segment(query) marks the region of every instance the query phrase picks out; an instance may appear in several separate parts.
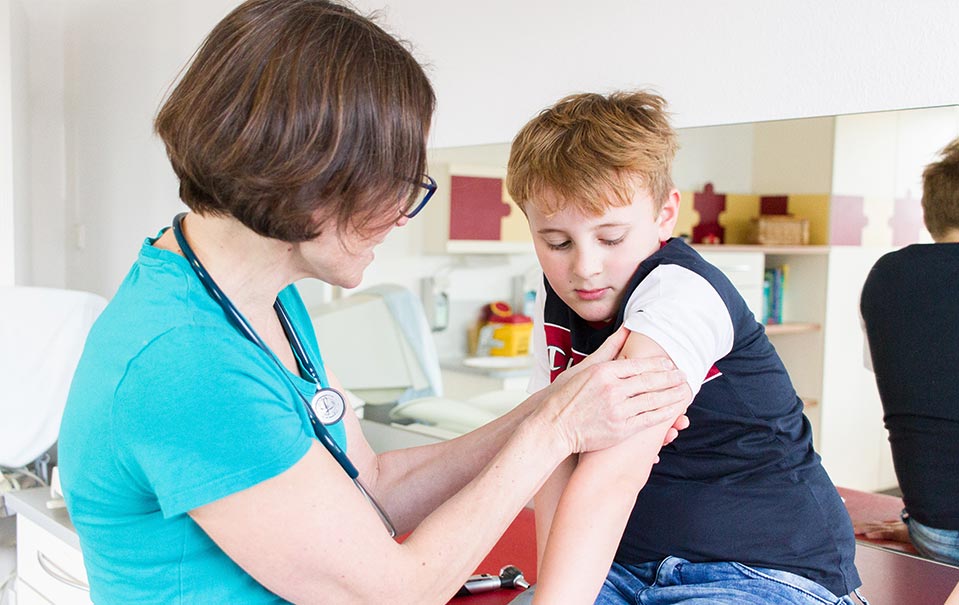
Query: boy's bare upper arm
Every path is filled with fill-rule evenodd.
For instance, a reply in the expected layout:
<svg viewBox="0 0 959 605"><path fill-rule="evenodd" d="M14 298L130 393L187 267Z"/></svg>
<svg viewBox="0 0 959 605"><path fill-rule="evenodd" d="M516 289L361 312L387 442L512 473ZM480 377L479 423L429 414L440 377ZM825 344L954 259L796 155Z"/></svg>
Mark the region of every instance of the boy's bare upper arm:
<svg viewBox="0 0 959 605"><path fill-rule="evenodd" d="M630 332L619 356L621 358L628 358L632 359L648 357L669 357L665 350L655 341L644 334L637 332Z"/></svg>
<svg viewBox="0 0 959 605"><path fill-rule="evenodd" d="M669 358L675 365L675 360L654 340L643 333L631 331L620 353L619 358L624 358L635 359L649 357L664 357ZM690 391L690 401L695 392L687 377L686 381Z"/></svg>

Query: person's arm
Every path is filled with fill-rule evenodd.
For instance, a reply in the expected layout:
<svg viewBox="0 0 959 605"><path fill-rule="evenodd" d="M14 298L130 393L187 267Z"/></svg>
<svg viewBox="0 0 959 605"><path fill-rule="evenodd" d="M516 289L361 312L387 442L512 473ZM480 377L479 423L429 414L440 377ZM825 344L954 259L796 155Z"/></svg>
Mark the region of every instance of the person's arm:
<svg viewBox="0 0 959 605"><path fill-rule="evenodd" d="M675 372L643 372L652 367L664 368L662 361L640 363L622 360L599 364L593 363L534 396L527 418L502 436L510 419L488 430L501 445L494 456L478 463L471 446L480 446L476 437L397 453L388 464L365 455L361 473L376 484L376 493L402 527L425 517L401 545L389 538L377 516L333 458L316 443L298 463L280 475L189 512L193 518L230 557L266 587L292 602L397 603L443 603L451 597L558 463L574 452L607 447L642 429L673 419L681 410L680 387L665 388L677 383ZM475 467L479 475L466 482Z"/></svg>
<svg viewBox="0 0 959 605"><path fill-rule="evenodd" d="M911 544L911 539L909 533L908 526L900 519L877 521L869 521L854 523L854 532L857 536L862 534L866 539L895 541L907 544Z"/></svg>
<svg viewBox="0 0 959 605"><path fill-rule="evenodd" d="M614 555L638 493L647 480L667 432L676 418L667 418L660 423L610 448L582 454L560 498L548 532L547 544L541 563L534 603L552 605L593 603L609 570ZM637 358L664 355L664 351L655 341L640 333L632 333L623 350L624 357ZM687 385L685 391L685 405L691 401L692 394Z"/></svg>
<svg viewBox="0 0 959 605"><path fill-rule="evenodd" d="M551 475L537 493L534 499L535 532L537 553L537 577L542 577L542 565L544 560L549 533L559 501L578 463L578 455L573 455L562 462Z"/></svg>
<svg viewBox="0 0 959 605"><path fill-rule="evenodd" d="M542 577L541 571L550 529L560 499L565 490L578 463L579 455L573 455L561 463L551 475L537 493L534 499L535 531L537 554L537 577ZM680 431L688 426L688 419L682 414L667 428L661 445L667 444L677 437ZM658 428L652 431L654 437L659 432Z"/></svg>

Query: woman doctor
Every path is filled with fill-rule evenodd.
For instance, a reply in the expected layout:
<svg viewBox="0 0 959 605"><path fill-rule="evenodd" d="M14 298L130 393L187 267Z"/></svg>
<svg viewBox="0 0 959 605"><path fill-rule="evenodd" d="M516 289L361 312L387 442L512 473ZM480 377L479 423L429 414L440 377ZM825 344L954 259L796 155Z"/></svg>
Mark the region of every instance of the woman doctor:
<svg viewBox="0 0 959 605"><path fill-rule="evenodd" d="M421 209L436 185L425 175L425 147L435 99L424 72L404 46L352 10L323 0L249 0L216 25L160 111L155 124L180 183L180 198L191 210L144 244L129 274L91 332L70 393L59 440L59 458L68 509L80 539L94 603L445 603L455 592L560 461L572 453L607 447L681 412L685 388L678 373L661 360L612 361L624 339L622 333L547 390L537 393L508 415L472 433L445 443L375 455L333 376L325 372L309 318L293 283L308 276L345 288L357 286L377 244ZM401 545L391 538L391 531L412 532Z"/></svg>

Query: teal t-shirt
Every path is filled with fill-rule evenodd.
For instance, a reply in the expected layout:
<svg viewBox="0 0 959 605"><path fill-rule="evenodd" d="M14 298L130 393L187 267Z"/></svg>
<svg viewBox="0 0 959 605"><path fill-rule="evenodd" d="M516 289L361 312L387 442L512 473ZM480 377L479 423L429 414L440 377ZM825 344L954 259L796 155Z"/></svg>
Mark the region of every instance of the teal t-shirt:
<svg viewBox="0 0 959 605"><path fill-rule="evenodd" d="M158 603L283 603L234 563L186 513L282 473L303 458L314 437L304 405L292 384L309 399L315 391L315 384L283 369L233 326L181 256L152 247L153 239L147 239L134 266L90 333L72 385L62 421L58 448L59 464L69 513L78 533L94 601L99 604ZM296 331L316 366L322 365L311 322L298 292L292 285L279 294ZM327 427L343 449L347 449L342 420Z"/></svg>

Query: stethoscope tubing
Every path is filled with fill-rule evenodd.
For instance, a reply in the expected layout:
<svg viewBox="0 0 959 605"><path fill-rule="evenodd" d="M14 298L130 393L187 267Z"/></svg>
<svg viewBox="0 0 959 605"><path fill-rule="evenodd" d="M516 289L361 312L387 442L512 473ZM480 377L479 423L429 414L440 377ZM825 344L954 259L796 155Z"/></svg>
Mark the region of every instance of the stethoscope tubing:
<svg viewBox="0 0 959 605"><path fill-rule="evenodd" d="M193 251L182 232L182 222L187 213L180 213L174 217L172 227L174 236L183 255L208 293L218 304L224 312L228 320L248 339L269 356L304 404L312 427L316 437L339 464L374 509L389 531L391 536L395 536L395 529L385 511L370 493L359 478L358 470L319 419L309 402L289 376L285 368L273 352L260 337L242 314L215 282ZM297 334L287 312L278 298L273 305L282 326L300 362L306 371L320 388L329 388L321 359L320 364L322 372L318 372Z"/></svg>

